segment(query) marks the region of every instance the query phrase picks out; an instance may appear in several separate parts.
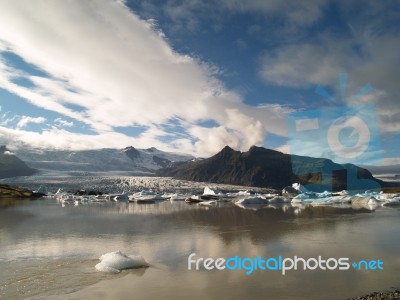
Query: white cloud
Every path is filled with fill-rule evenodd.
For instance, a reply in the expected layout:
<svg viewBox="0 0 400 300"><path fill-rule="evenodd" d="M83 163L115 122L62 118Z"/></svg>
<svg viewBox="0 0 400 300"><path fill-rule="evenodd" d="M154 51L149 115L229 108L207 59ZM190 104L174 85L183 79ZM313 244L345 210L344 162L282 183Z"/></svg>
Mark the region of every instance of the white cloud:
<svg viewBox="0 0 400 300"><path fill-rule="evenodd" d="M381 133L394 132L400 130L400 108L398 104L399 86L395 79L400 77L400 71L395 62L400 60L400 54L398 50L400 46L399 36L390 34L377 37L366 37L362 38L356 37L345 39L340 39L327 34L316 42L284 46L272 52L265 53L262 58L262 66L260 72L261 77L269 84L275 84L283 86L302 88L308 88L321 85L334 91L334 97L340 100L340 88L338 75L343 72L348 72L347 89L347 104L372 103L376 105L380 123ZM368 83L372 84L373 90L367 94L355 100L351 100L351 96L357 94L359 90Z"/></svg>
<svg viewBox="0 0 400 300"><path fill-rule="evenodd" d="M74 126L74 124L71 120L71 122L69 122L60 118L58 118L54 120L56 126L63 127L70 127Z"/></svg>
<svg viewBox="0 0 400 300"><path fill-rule="evenodd" d="M19 116L10 116L10 114L11 113L8 112L4 113L1 117L0 122L0 126L8 126L15 121L18 117Z"/></svg>
<svg viewBox="0 0 400 300"><path fill-rule="evenodd" d="M33 147L43 148L66 149L74 150L81 149L116 148L126 147L128 145L140 145L140 147L146 148L154 146L163 150L172 150L159 141L149 136L135 138L129 137L123 134L115 132L106 132L102 134L83 134L71 132L65 129L53 127L44 130L40 132L36 132L20 129L15 129L3 127L0 126L0 140L2 144L6 143L10 148L15 149L26 144Z"/></svg>
<svg viewBox="0 0 400 300"><path fill-rule="evenodd" d="M116 134L119 138L118 146L133 139L114 132L113 127L142 125L154 129L174 116L178 116L189 124L190 132L197 132L196 141L179 139L175 144L188 145L189 141L194 145L193 152L200 154L210 154L224 141L232 142L237 148L244 149L252 143L261 143L266 131L280 134L282 125L273 121L277 119L283 120L283 116L279 115L261 120L253 116L260 113L260 109L244 105L240 96L227 90L213 75L213 71L201 62L189 56L176 53L154 24L140 19L120 2L103 0L95 1L41 1L29 2L17 0L0 2L0 17L6 26L0 26L0 47L16 54L50 75L43 77L26 74L7 65L4 60L0 60L0 87L18 95L36 106L55 112L88 125L96 131L97 135L82 139L82 135L65 132L53 140L47 140L48 145L63 147L69 144L63 141L76 138L80 142L72 144L77 148L91 146L105 147L99 143ZM221 127L212 140L193 124L205 119L214 119ZM35 86L28 89L11 81L17 74L32 81ZM58 136L59 131L44 131L37 137L44 146L47 137ZM8 131L16 138L32 142L31 136L26 132ZM147 142L160 143L152 132L142 135ZM237 140L231 137L231 132L236 132ZM78 104L82 109L73 109Z"/></svg>
<svg viewBox="0 0 400 300"><path fill-rule="evenodd" d="M319 84L329 85L327 84L337 83L337 77L342 71L352 67L354 57L351 53L352 44L348 41L340 40L340 41L322 38L321 42L312 44L308 43L285 46L276 50L272 53L266 53L262 58L262 67L260 74L265 81L283 86L298 87L309 87Z"/></svg>
<svg viewBox="0 0 400 300"><path fill-rule="evenodd" d="M282 144L284 145L280 145L280 146L275 148L276 151L279 151L286 154L290 154L290 146L287 144Z"/></svg>
<svg viewBox="0 0 400 300"><path fill-rule="evenodd" d="M46 119L42 117L38 117L22 116L18 122L16 127L20 129L29 126L27 125L31 123L36 124L40 124L45 122L46 120Z"/></svg>
<svg viewBox="0 0 400 300"><path fill-rule="evenodd" d="M388 158L382 159L382 160L380 164L380 165L385 166L391 166L400 165L400 158L398 157L390 157L392 158Z"/></svg>

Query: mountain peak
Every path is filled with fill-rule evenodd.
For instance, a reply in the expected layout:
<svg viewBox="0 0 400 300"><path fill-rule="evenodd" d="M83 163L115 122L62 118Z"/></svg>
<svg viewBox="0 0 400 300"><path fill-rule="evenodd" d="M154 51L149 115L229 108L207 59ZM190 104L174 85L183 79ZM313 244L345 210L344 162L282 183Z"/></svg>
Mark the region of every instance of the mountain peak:
<svg viewBox="0 0 400 300"><path fill-rule="evenodd" d="M231 146L226 145L220 152L234 152L235 150L230 147Z"/></svg>
<svg viewBox="0 0 400 300"><path fill-rule="evenodd" d="M231 159L234 155L236 153L240 154L241 153L240 151L236 151L229 146L227 144L222 150L212 157L219 158Z"/></svg>
<svg viewBox="0 0 400 300"><path fill-rule="evenodd" d="M124 149L124 151L127 156L128 157L132 160L134 160L138 157L140 156L140 152L135 148L133 146L129 146Z"/></svg>
<svg viewBox="0 0 400 300"><path fill-rule="evenodd" d="M154 147L149 148L145 149L146 151L151 152L157 151L158 149Z"/></svg>
<svg viewBox="0 0 400 300"><path fill-rule="evenodd" d="M254 145L250 147L248 151L249 152L253 152L261 150L265 150L266 148L261 147Z"/></svg>
<svg viewBox="0 0 400 300"><path fill-rule="evenodd" d="M136 148L132 146L127 146L129 147L125 147L124 150L127 151L132 150L136 150Z"/></svg>

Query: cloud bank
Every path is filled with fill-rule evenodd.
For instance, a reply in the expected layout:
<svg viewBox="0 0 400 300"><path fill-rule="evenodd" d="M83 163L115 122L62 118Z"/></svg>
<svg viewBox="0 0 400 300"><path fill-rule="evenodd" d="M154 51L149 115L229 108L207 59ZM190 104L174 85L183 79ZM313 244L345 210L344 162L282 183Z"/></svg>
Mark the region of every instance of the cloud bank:
<svg viewBox="0 0 400 300"><path fill-rule="evenodd" d="M13 53L41 71L39 75L10 65L4 58L0 60L0 87L19 96L35 106L54 112L87 125L95 134L74 133L66 128L72 123L57 121L58 125L63 124L65 128L49 127L37 133L22 129L30 122L45 121L33 118L21 121L17 128L0 127L1 138L9 142L24 142L36 145L60 148L64 147L83 148L136 145L140 147L156 146L168 150L178 150L203 155L211 154L226 144L239 149L246 149L253 144L262 144L268 131L283 135L284 114L266 118L272 112L277 113L281 111L270 107L257 108L245 105L240 95L227 89L213 74L213 68L194 58L174 51L163 34L152 21L142 20L120 1L41 1L29 2L17 0L0 2L0 17L6 26L0 26L0 49L4 52ZM140 126L146 129L140 135L130 136L119 132L116 128ZM164 131L162 125L175 119L182 130L175 133ZM198 125L205 120L213 120L217 125L210 128ZM16 79L30 82L29 87L16 83ZM253 112L261 116L255 118Z"/></svg>
<svg viewBox="0 0 400 300"><path fill-rule="evenodd" d="M349 73L347 85L347 104L375 103L380 123L381 134L397 133L400 129L400 107L398 103L400 89L397 82L400 75L399 63L400 59L400 35L396 23L400 16L398 1L389 1L385 2L367 1L362 7L354 1L336 1L338 13L346 21L343 25L348 33L343 36L332 30L327 29L319 33L311 40L299 43L285 45L266 51L261 58L260 76L266 83L291 88L310 88L321 85L331 89L334 97L340 98L340 90L338 75L345 71ZM365 96L355 100L349 99L354 95L364 86L369 83L373 84L373 91Z"/></svg>

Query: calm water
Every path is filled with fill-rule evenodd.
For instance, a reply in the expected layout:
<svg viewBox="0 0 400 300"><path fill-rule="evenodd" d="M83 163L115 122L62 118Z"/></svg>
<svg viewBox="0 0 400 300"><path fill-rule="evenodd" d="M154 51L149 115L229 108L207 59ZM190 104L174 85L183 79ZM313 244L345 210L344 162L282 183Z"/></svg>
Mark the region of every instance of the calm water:
<svg viewBox="0 0 400 300"><path fill-rule="evenodd" d="M258 210L247 210L231 205L207 208L181 203L164 202L156 204L141 205L130 203L109 203L62 207L55 199L30 201L3 201L0 210L0 299L133 299L344 299L377 290L384 290L400 286L400 259L399 208L380 208L374 212L330 207L307 208L300 213L293 207L283 209L265 208ZM243 270L228 271L187 270L187 261L189 254L195 252L200 257L276 257L280 255L284 257L349 257L351 261L363 259L381 259L384 263L384 270L311 271L297 270L290 271L284 276L278 271L256 271L247 276ZM119 250L129 255L142 255L152 265L146 269L126 270L118 274L99 273L94 268L101 254Z"/></svg>

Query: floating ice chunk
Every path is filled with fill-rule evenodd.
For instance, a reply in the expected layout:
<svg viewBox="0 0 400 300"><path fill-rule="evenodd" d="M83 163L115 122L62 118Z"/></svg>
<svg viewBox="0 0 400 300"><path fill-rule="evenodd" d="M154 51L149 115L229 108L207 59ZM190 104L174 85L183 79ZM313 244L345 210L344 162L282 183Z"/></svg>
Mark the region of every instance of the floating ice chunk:
<svg viewBox="0 0 400 300"><path fill-rule="evenodd" d="M219 191L215 189L212 189L207 186L204 188L203 195L220 195L223 194Z"/></svg>
<svg viewBox="0 0 400 300"><path fill-rule="evenodd" d="M357 209L364 208L370 210L374 210L377 208L378 204L377 200L373 197L360 197L356 196L351 198L351 204L353 209Z"/></svg>
<svg viewBox="0 0 400 300"><path fill-rule="evenodd" d="M144 267L148 267L149 265L142 256L134 256L130 257L119 251L115 251L117 252L112 252L104 254L99 258L101 262L95 266L96 270L103 272L107 272L118 273L124 269Z"/></svg>
<svg viewBox="0 0 400 300"><path fill-rule="evenodd" d="M318 197L318 195L316 193L312 192L304 192L306 193L302 193L293 198L294 199L299 199L303 200L312 199L317 199Z"/></svg>
<svg viewBox="0 0 400 300"><path fill-rule="evenodd" d="M237 192L237 195L240 196L249 196L252 194L250 192L246 190L247 191L241 191Z"/></svg>
<svg viewBox="0 0 400 300"><path fill-rule="evenodd" d="M387 200L381 205L385 206L389 206L387 207L394 206L399 206L400 204L400 197L395 197L397 198L392 198L388 200Z"/></svg>
<svg viewBox="0 0 400 300"><path fill-rule="evenodd" d="M348 195L348 191L346 190L342 190L342 191L335 193L338 195L343 196L347 196Z"/></svg>
<svg viewBox="0 0 400 300"><path fill-rule="evenodd" d="M245 209L256 210L260 209L265 206L268 202L264 197L260 196L255 196L251 197L247 197L239 200L235 202L235 206L236 205L241 208Z"/></svg>
<svg viewBox="0 0 400 300"><path fill-rule="evenodd" d="M110 195L110 198L112 198L112 200L116 202L123 201L128 201L129 199L129 195L126 193L124 192L120 194Z"/></svg>
<svg viewBox="0 0 400 300"><path fill-rule="evenodd" d="M187 195L173 194L172 196L171 194L170 200L171 202L178 201L186 201L184 200L188 198L188 196Z"/></svg>
<svg viewBox="0 0 400 300"><path fill-rule="evenodd" d="M392 200L400 197L400 194L393 194L385 193L381 192L380 194L375 197L376 198L381 201L392 201Z"/></svg>
<svg viewBox="0 0 400 300"><path fill-rule="evenodd" d="M373 197L361 197L357 196L352 198L351 199L351 203L354 204L363 204L372 205L376 205L378 204L376 199Z"/></svg>
<svg viewBox="0 0 400 300"><path fill-rule="evenodd" d="M260 196L255 196L257 197L249 197L242 199L241 199L234 203L237 204L243 204L241 205L250 204L267 204L268 201L264 198Z"/></svg>
<svg viewBox="0 0 400 300"><path fill-rule="evenodd" d="M327 198L333 195L331 194L333 193L326 191L325 191L321 193L316 193L316 197L319 198Z"/></svg>
<svg viewBox="0 0 400 300"><path fill-rule="evenodd" d="M294 183L293 182L292 187L302 193L304 193L308 191L304 186L299 183Z"/></svg>
<svg viewBox="0 0 400 300"><path fill-rule="evenodd" d="M298 195L299 193L300 195L300 191L299 191L291 186L286 186L288 187L283 188L281 192L281 195L285 197L289 197L292 198Z"/></svg>
<svg viewBox="0 0 400 300"><path fill-rule="evenodd" d="M360 197L376 197L380 195L380 193L379 192L367 190L368 191L366 191L363 193L356 194L355 196Z"/></svg>

